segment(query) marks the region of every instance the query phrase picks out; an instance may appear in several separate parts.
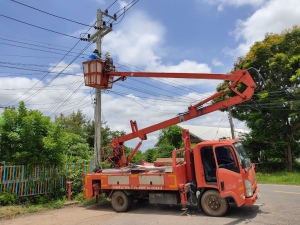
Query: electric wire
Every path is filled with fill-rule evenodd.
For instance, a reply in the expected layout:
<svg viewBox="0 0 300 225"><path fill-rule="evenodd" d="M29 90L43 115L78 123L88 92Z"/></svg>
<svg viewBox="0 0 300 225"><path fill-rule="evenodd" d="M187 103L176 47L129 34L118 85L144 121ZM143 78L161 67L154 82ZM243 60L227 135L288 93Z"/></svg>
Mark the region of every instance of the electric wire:
<svg viewBox="0 0 300 225"><path fill-rule="evenodd" d="M41 87L40 91L37 91L37 93L35 95L27 97L24 101L32 99L35 96L39 93L52 82L71 65L74 61L78 59L82 53L83 52L92 44L90 43L79 53L78 53L76 57L62 70L51 80L44 85L42 89ZM80 41L80 40L75 43L75 44L69 51L69 52L65 54L62 58L49 72L50 72L65 58L69 53L70 52L75 48ZM40 81L50 73L47 72ZM88 34L86 33L92 28L88 28L90 29L84 34Z"/></svg>
<svg viewBox="0 0 300 225"><path fill-rule="evenodd" d="M75 105L73 103L72 108L74 112L74 108L75 110L76 108L79 104L83 102L86 97L89 96L89 93L86 94L82 97L81 97L79 101L77 101ZM74 100L70 100L69 102L68 100L68 103L64 104L64 107L69 105L67 104L70 103L72 101ZM53 115L56 115L54 112Z"/></svg>
<svg viewBox="0 0 300 225"><path fill-rule="evenodd" d="M122 20L114 23L113 24L115 25L120 23L123 19L126 12L127 11L140 0L134 0L132 1L128 4L116 12L115 14L118 14L120 11L125 10L119 15L118 15L117 19L121 17L120 16L124 15L123 16L122 19L120 19ZM110 19L106 22L108 23L113 19Z"/></svg>
<svg viewBox="0 0 300 225"><path fill-rule="evenodd" d="M105 11L107 10L117 2L119 0L115 0L112 4L107 7Z"/></svg>
<svg viewBox="0 0 300 225"><path fill-rule="evenodd" d="M24 101L30 100L31 99L39 93L55 79L77 59L80 55L80 52L75 59L72 60L67 66L50 81L44 85L41 89L36 92L36 94L34 94L26 98ZM32 88L34 87L46 77L59 63L63 61L63 60L77 45L80 41L79 39L75 44L62 58L56 65L52 67L52 69L45 74L36 84L34 84ZM30 89L29 88L26 92L16 99L9 103L7 104L10 104L14 102L19 99L27 93ZM89 29L86 33L91 29L90 27Z"/></svg>
<svg viewBox="0 0 300 225"><path fill-rule="evenodd" d="M54 50L67 52L66 50L58 49L59 48L54 48L46 46L45 46L34 44L23 42L12 40L4 38L0 38L0 40L6 40L4 41L14 42L16 43L29 45L43 48L52 49Z"/></svg>
<svg viewBox="0 0 300 225"><path fill-rule="evenodd" d="M6 16L2 14L0 14L0 16L4 17L8 19L16 21L30 26L44 30L54 33L69 37L72 38L81 40L80 39L80 38L67 34L66 34L56 31L46 28L42 27L29 23L28 23L24 21L19 20L8 16Z"/></svg>
<svg viewBox="0 0 300 225"><path fill-rule="evenodd" d="M58 59L60 57L49 56L45 56L29 55L24 55L8 54L1 54L0 52L0 56L12 57L16 57L29 58L46 58L50 59L50 58L54 59ZM70 58L72 57L67 57ZM82 58L84 58L83 56Z"/></svg>
<svg viewBox="0 0 300 225"><path fill-rule="evenodd" d="M14 36L1 33L0 34L2 36L3 36L16 39L20 39L20 40L32 42L37 43L43 44L47 45L54 46L62 48L70 49L70 47L59 45L51 43L42 42L38 40L34 40L28 39L23 38ZM74 50L81 51L81 49L74 48Z"/></svg>
<svg viewBox="0 0 300 225"><path fill-rule="evenodd" d="M80 22L65 18L65 17L55 15L51 13L49 13L45 11L39 9L25 4L17 1L15 0L10 0L13 2L21 5L32 9L46 14L51 16L65 20L71 22L85 26L93 28L97 28L94 26L93 26L86 24Z"/></svg>
<svg viewBox="0 0 300 225"><path fill-rule="evenodd" d="M10 44L6 43L0 42L1 45L6 45L16 47L28 49L42 52L46 52L60 55L64 55L64 53L60 53L51 51L44 50L33 48L22 46ZM74 55L69 55L72 56L74 57Z"/></svg>
<svg viewBox="0 0 300 225"><path fill-rule="evenodd" d="M63 100L64 96L63 95L59 97L56 101L58 103ZM49 110L54 109L55 105L54 103L53 105L49 107ZM92 43L90 43L85 47L86 48L81 51L83 51L87 49ZM69 65L75 61L77 59L74 59ZM65 102L63 102L59 108L61 108L64 103ZM79 88L81 87L77 87L75 93ZM69 92L70 91L72 90L70 89L74 87L70 87L69 90L70 88Z"/></svg>
<svg viewBox="0 0 300 225"><path fill-rule="evenodd" d="M54 72L44 70L40 70L31 68L24 68L12 66L5 66L0 64L0 67L15 69L19 70L23 70L34 71L41 72L56 74L70 75L74 76L78 76L82 77L82 75L68 73Z"/></svg>

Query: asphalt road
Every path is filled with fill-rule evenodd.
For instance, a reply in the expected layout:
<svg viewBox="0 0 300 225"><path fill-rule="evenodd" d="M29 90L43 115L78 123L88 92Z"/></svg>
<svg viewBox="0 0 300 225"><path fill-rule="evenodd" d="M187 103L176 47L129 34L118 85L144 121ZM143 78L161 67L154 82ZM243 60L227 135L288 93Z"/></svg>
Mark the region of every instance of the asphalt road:
<svg viewBox="0 0 300 225"><path fill-rule="evenodd" d="M220 218L208 217L202 212L197 211L197 208L190 208L187 212L181 211L181 206L173 206L173 207L162 205L155 206L148 203L135 203L130 211L123 213L118 213L114 212L110 204L82 207L77 206L73 207L68 207L58 210L52 210L36 214L28 214L9 220L1 220L0 225L15 225L19 224L26 225L32 225L39 224L48 225L52 224L77 225L84 225L98 224L109 225L113 224L128 225L148 225L157 224L164 225L187 224L191 225L212 224L232 225L237 224L287 224L296 225L300 224L300 186L270 185L259 184L261 199L253 207L231 207L224 217Z"/></svg>

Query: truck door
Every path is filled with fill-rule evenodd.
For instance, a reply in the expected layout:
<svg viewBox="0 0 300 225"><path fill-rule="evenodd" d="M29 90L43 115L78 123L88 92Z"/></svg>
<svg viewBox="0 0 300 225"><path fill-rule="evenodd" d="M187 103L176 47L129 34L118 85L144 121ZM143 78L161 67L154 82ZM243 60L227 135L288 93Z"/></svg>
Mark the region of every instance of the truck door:
<svg viewBox="0 0 300 225"><path fill-rule="evenodd" d="M237 205L240 206L244 203L244 183L241 175L239 166L237 158L233 149L231 146L221 145L214 145L213 148L216 161L216 173L218 186L220 193L221 197L232 196L235 200Z"/></svg>

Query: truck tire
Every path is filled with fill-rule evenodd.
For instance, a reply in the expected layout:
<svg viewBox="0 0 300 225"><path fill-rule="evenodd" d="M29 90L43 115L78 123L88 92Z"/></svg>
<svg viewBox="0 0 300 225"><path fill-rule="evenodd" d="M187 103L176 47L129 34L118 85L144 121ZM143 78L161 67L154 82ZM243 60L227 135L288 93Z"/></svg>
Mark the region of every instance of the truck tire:
<svg viewBox="0 0 300 225"><path fill-rule="evenodd" d="M127 195L122 191L116 191L112 194L111 203L111 204L115 211L120 212L124 212L128 210L132 205L133 204L133 200L132 195Z"/></svg>
<svg viewBox="0 0 300 225"><path fill-rule="evenodd" d="M205 213L210 216L218 217L222 216L227 212L228 208L228 204L227 200L221 197L218 191L214 190L208 190L202 195L201 202L201 206Z"/></svg>

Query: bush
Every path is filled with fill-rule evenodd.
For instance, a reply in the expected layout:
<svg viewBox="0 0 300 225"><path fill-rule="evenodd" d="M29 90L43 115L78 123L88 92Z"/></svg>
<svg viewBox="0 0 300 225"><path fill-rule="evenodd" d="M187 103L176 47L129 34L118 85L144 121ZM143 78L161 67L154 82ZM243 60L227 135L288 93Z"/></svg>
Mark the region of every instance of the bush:
<svg viewBox="0 0 300 225"><path fill-rule="evenodd" d="M4 193L4 194L0 196L0 205L11 205L15 203L16 201L15 195L10 193Z"/></svg>
<svg viewBox="0 0 300 225"><path fill-rule="evenodd" d="M77 171L68 177L70 181L73 181L73 183L71 187L72 195L73 196L75 196L83 192L83 177L82 170L79 170Z"/></svg>

